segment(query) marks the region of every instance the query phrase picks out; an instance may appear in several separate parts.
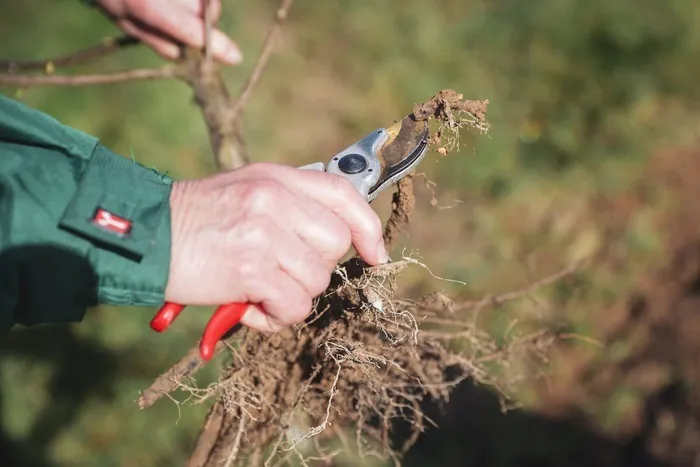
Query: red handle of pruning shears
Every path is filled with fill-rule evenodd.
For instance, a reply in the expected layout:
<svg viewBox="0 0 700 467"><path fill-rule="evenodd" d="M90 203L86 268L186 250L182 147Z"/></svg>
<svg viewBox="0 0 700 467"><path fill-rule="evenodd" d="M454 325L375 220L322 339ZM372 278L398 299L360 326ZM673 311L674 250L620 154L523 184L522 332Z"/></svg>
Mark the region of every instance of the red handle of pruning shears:
<svg viewBox="0 0 700 467"><path fill-rule="evenodd" d="M232 303L225 305L219 306L214 313L207 324L203 333L199 346L202 359L207 361L212 358L216 344L221 337L238 323L245 313L249 305L246 303ZM162 332L166 330L184 309L186 306L170 302L166 302L160 309L151 321L150 327L157 332Z"/></svg>

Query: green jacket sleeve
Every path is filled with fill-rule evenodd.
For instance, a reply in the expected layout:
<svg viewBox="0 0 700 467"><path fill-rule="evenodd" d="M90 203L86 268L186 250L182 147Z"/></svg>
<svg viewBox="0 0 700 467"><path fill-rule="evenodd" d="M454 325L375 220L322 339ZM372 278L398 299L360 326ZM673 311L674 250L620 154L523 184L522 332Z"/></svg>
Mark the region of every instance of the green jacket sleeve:
<svg viewBox="0 0 700 467"><path fill-rule="evenodd" d="M169 198L172 185L171 179L107 149L95 138L64 125L47 115L0 95L0 330L11 328L14 324L31 325L43 323L81 321L87 307L102 304L156 305L162 303L170 258L170 213Z"/></svg>

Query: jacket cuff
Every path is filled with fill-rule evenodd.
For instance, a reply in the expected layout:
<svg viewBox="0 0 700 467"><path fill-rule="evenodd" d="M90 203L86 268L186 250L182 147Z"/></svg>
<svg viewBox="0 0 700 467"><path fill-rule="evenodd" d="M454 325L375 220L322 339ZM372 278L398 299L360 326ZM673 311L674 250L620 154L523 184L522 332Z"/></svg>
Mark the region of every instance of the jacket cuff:
<svg viewBox="0 0 700 467"><path fill-rule="evenodd" d="M171 235L169 198L172 187L172 179L117 154L98 144L95 148L79 183L78 188L61 217L58 226L90 241L96 247L90 251L90 259L99 277L98 290L99 303L155 305L162 302L168 275L170 257Z"/></svg>

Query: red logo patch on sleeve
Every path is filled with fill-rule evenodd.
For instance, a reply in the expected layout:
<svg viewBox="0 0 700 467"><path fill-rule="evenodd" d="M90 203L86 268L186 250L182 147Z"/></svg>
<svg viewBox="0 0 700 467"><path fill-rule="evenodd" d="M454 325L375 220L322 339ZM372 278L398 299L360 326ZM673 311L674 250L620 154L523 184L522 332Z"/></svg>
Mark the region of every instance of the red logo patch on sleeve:
<svg viewBox="0 0 700 467"><path fill-rule="evenodd" d="M114 214L101 208L98 208L93 219L93 223L106 230L119 235L125 235L129 233L132 227L132 221Z"/></svg>

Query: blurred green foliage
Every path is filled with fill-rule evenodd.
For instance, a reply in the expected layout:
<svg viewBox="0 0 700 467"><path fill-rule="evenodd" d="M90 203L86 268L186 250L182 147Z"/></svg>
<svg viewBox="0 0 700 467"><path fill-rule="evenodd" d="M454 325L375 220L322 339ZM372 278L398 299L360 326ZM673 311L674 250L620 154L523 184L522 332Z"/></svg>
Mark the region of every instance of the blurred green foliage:
<svg viewBox="0 0 700 467"><path fill-rule="evenodd" d="M586 203L595 196L625 192L636 182L652 149L691 142L696 136L700 67L700 10L693 0L543 0L526 2L513 0L382 0L330 1L296 0L273 57L246 112L245 133L253 159L299 165L325 158L374 128L389 124L443 88L453 88L472 99L489 99L490 134L463 133L461 150L444 158L432 154L421 169L438 184L438 200L446 205L455 197L464 202L451 210L435 210L422 195L410 233L401 246L418 250L437 275L467 281L467 288L438 282L421 269L407 272L402 287L412 295L442 287L456 294L484 294L522 285L542 272L599 251L603 242L599 214ZM102 307L90 311L82 324L18 330L0 340L0 426L26 460L35 459L38 465L182 465L196 436L207 407L175 404L167 400L142 413L134 404L139 392L195 343L209 312L190 310L167 335L154 335L147 326L154 310ZM149 82L78 88L2 89L9 94L103 140L110 148L178 178L203 176L214 171L205 128L187 87L180 82ZM119 33L104 17L76 1L0 0L0 58L35 59L59 56ZM599 270L575 276L586 287L555 288L541 293L555 305L543 319L569 322L581 334L596 334L587 312L624 294L633 284L635 265L657 258L660 241L651 221L661 200L640 209L620 243L629 261L622 271ZM220 26L241 44L246 63L224 73L233 92L243 85L276 8L276 1L226 1ZM73 72L156 66L162 61L147 49L137 47ZM608 406L589 408L590 415L609 427L630 402L623 387ZM505 310L485 322L497 331L510 325ZM382 217L388 215L388 194L374 202ZM202 372L201 385L215 377L218 361ZM526 316L537 307L519 304L518 313ZM439 453L432 453L433 465L441 465Z"/></svg>

